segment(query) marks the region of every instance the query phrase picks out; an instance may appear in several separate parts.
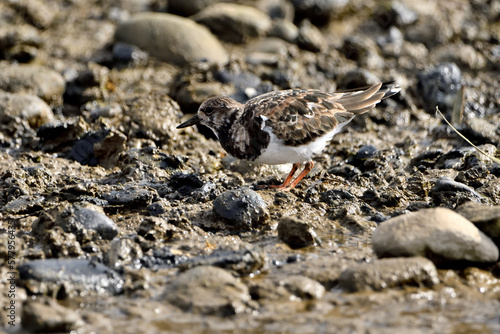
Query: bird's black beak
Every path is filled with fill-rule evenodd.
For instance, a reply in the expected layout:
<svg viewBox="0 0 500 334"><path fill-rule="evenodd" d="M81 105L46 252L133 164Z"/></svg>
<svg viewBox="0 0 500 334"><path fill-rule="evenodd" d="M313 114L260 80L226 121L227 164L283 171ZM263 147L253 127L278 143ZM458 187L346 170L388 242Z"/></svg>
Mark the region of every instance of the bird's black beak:
<svg viewBox="0 0 500 334"><path fill-rule="evenodd" d="M201 120L200 119L198 116L199 115L196 115L194 116L188 120L184 122L176 127L178 129L187 127L200 123Z"/></svg>

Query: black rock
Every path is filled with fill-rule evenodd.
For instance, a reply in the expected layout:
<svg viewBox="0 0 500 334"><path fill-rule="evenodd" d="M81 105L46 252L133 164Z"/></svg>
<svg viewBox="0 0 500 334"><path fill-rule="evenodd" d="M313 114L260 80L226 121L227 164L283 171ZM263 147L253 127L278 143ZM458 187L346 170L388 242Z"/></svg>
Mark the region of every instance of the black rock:
<svg viewBox="0 0 500 334"><path fill-rule="evenodd" d="M242 227L250 228L259 226L264 222L267 216L266 213L266 204L260 195L251 189L243 188L242 189L230 190L223 193L214 200L213 204L213 208L215 215L229 223Z"/></svg>
<svg viewBox="0 0 500 334"><path fill-rule="evenodd" d="M416 92L419 97L423 107L429 113L434 113L437 105L439 107L440 111L444 113L452 110L455 97L462 85L461 83L462 79L461 72L457 65L453 63L445 63L421 72L417 75L418 83L417 81Z"/></svg>
<svg viewBox="0 0 500 334"><path fill-rule="evenodd" d="M94 230L104 239L110 240L114 238L118 233L118 228L113 220L112 220L103 213L86 208L82 208L76 207L73 212L73 216L70 224L73 224L76 229L80 225L84 228Z"/></svg>
<svg viewBox="0 0 500 334"><path fill-rule="evenodd" d="M481 195L477 193L474 189L462 183L457 182L448 177L443 177L438 179L436 183L430 192L430 196L434 199L435 204L439 205L443 204L449 207L455 207L468 201L472 201L474 202L481 203L484 199Z"/></svg>
<svg viewBox="0 0 500 334"><path fill-rule="evenodd" d="M189 195L194 191L202 187L204 184L196 175L192 174L178 173L174 173L170 179L169 186L176 190L183 196Z"/></svg>

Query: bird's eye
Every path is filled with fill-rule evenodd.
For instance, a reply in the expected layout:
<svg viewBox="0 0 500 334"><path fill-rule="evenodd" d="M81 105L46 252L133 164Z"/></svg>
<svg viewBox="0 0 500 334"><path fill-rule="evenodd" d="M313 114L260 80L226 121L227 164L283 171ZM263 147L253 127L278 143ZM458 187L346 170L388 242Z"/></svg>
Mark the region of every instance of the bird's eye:
<svg viewBox="0 0 500 334"><path fill-rule="evenodd" d="M213 114L214 108L210 106L206 107L204 110L205 114L210 115L212 112Z"/></svg>

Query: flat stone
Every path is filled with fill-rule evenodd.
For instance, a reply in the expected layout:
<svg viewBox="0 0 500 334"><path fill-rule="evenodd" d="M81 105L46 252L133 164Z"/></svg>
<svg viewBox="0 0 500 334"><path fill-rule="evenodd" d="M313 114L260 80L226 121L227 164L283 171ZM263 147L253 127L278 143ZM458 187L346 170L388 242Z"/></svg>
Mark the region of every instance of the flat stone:
<svg viewBox="0 0 500 334"><path fill-rule="evenodd" d="M151 55L163 61L181 66L187 64L204 60L216 63L227 63L228 57L226 52L220 43L210 32L207 28L189 19L174 15L162 13L140 13L135 15L129 20L118 25L115 34L115 40L135 45L146 51Z"/></svg>
<svg viewBox="0 0 500 334"><path fill-rule="evenodd" d="M253 7L243 5L227 3L217 3L204 9L195 15L191 17L193 20L206 26L221 39L233 43L243 43L252 38L263 36L271 27L271 20L269 16L263 12Z"/></svg>
<svg viewBox="0 0 500 334"><path fill-rule="evenodd" d="M211 315L228 316L241 313L246 309L246 304L250 299L247 287L238 279L233 276L227 271L220 268L209 266L199 266L182 273L168 284L164 297L170 303L186 311L193 313L197 313Z"/></svg>
<svg viewBox="0 0 500 334"><path fill-rule="evenodd" d="M499 252L492 240L480 231L469 221L462 216L448 209L442 208L434 208L403 215L390 219L383 223L374 231L372 239L373 248L378 257L426 256L437 264L450 265L462 262L491 263L498 260Z"/></svg>
<svg viewBox="0 0 500 334"><path fill-rule="evenodd" d="M13 94L0 91L0 121L4 124L16 122L16 117L27 121L32 128L36 128L50 121L55 117L50 107L43 100L36 96L23 93L17 93Z"/></svg>
<svg viewBox="0 0 500 334"><path fill-rule="evenodd" d="M401 287L407 285L431 287L439 283L436 267L430 260L422 257L413 257L411 258L394 258L377 260L372 263L357 264L346 269L339 277L339 287L350 292L365 291L380 291L389 288Z"/></svg>

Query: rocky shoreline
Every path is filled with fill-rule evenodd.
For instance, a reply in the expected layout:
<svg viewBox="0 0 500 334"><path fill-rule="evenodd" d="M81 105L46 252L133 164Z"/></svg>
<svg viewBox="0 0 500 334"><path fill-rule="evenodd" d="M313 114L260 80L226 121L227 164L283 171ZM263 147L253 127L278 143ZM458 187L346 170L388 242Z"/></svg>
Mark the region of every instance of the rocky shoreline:
<svg viewBox="0 0 500 334"><path fill-rule="evenodd" d="M229 3L212 0L60 1L23 0L0 3L0 254L2 326L7 332L190 333L361 333L499 333L500 166L472 148L435 114L436 106L476 145L494 157L500 147L500 48L500 7L489 1L458 1L451 3L397 1L243 0ZM261 189L261 185L279 184L291 167L258 165L231 159L206 127L176 129L208 96L227 95L240 102L269 91L299 87L332 91L359 87L396 79L403 91L349 124L316 159L315 169L290 193Z"/></svg>

